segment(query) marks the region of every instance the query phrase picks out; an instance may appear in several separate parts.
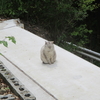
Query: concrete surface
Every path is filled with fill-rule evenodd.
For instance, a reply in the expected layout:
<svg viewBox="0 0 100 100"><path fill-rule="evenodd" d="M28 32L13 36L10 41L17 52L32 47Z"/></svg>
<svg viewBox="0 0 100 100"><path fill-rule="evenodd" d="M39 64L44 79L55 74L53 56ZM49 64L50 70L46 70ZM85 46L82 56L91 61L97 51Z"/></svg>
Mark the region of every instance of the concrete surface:
<svg viewBox="0 0 100 100"><path fill-rule="evenodd" d="M57 100L53 97L52 96L52 95L48 93L44 90L43 91L43 87L42 89L36 82L33 82L35 81L31 79L24 73L23 72L23 71L18 68L16 67L18 66L16 66L10 62L8 62L10 61L5 58L6 57L0 56L0 61L2 61L7 68L12 72L14 73L12 74L16 75L14 76L20 80L20 81L25 87L26 88L36 97L36 100Z"/></svg>
<svg viewBox="0 0 100 100"><path fill-rule="evenodd" d="M23 28L24 28L24 23L23 25L20 21L20 19L9 19L11 20L0 21L0 30L5 29L6 29L17 26Z"/></svg>
<svg viewBox="0 0 100 100"><path fill-rule="evenodd" d="M45 40L25 30L18 27L12 27L12 28L1 30L0 31L0 40L4 38L6 36L13 36L15 37L17 42L16 45L9 41L8 40L9 46L8 48L7 48L2 45L0 45L0 51L8 60L14 64L22 71L31 79L32 78L40 88L44 89L45 93L46 91L49 96L50 94L55 98L52 98L52 100L56 98L59 100L100 100L100 68L86 61L67 51L55 45L55 47L57 54L57 61L53 64L52 65L46 64L42 64L40 57L40 50L41 48L44 44ZM11 69L16 76L21 78L20 81L23 77L24 79L24 83L28 81L28 79L16 72L14 65ZM48 99L40 98L42 99L36 99L39 100L50 100ZM0 58L1 62L3 59L1 56ZM34 91L34 93L36 92L38 91ZM41 95L43 95L42 92ZM10 70L10 65L9 68Z"/></svg>

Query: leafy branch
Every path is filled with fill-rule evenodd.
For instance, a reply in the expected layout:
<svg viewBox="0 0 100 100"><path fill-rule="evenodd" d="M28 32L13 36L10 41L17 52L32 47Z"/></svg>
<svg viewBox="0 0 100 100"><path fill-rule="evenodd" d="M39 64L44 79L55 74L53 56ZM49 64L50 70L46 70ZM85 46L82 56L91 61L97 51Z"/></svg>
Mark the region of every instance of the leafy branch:
<svg viewBox="0 0 100 100"><path fill-rule="evenodd" d="M8 42L5 40L6 38L8 38L8 41L9 39L12 43L16 44L16 41L14 37L12 36L7 36L9 37L5 37L5 39L3 40L0 40L0 44L2 44L6 47L8 47ZM1 52L0 55L2 55Z"/></svg>
<svg viewBox="0 0 100 100"><path fill-rule="evenodd" d="M11 41L15 44L16 44L16 41L14 37L13 36L9 36L7 37L6 36L4 40L0 40L0 44L2 44L6 47L8 47L8 43L5 39L7 38Z"/></svg>
<svg viewBox="0 0 100 100"><path fill-rule="evenodd" d="M2 40L1 42L0 40L0 44L2 44L6 47L8 47L8 45L7 41Z"/></svg>
<svg viewBox="0 0 100 100"><path fill-rule="evenodd" d="M7 38L13 42L15 45L16 43L16 41L14 37L12 36L9 36L4 38Z"/></svg>

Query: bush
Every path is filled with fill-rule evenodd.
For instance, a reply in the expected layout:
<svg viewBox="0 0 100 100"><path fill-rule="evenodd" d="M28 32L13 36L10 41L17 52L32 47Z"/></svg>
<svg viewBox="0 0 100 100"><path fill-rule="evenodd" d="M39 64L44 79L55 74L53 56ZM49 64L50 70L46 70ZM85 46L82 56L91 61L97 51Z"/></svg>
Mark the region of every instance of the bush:
<svg viewBox="0 0 100 100"><path fill-rule="evenodd" d="M75 43L78 42L78 44L82 45L88 42L88 37L87 39L88 34L92 32L91 30L88 30L86 25L84 24L82 24L82 20L84 20L88 15L87 11L91 11L97 7L93 2L96 0L2 0L0 3L1 8L0 11L0 15L4 15L12 17L17 17L22 18L26 20L30 20L30 21L35 23L38 24L42 25L44 28L49 30L51 34L48 34L49 37L53 40L60 45L66 41L74 41Z"/></svg>

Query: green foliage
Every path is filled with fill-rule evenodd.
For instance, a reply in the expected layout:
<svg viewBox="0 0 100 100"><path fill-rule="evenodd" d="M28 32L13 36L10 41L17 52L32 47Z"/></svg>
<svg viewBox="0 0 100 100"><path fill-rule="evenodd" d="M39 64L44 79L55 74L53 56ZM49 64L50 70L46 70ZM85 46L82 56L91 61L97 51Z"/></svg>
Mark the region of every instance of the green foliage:
<svg viewBox="0 0 100 100"><path fill-rule="evenodd" d="M93 2L96 0L1 0L0 5L0 15L7 15L7 16L23 18L30 21L43 26L44 28L49 30L51 34L48 34L48 36L58 44L63 43L66 41L71 41L80 42L77 44L82 45L88 42L88 37L87 39L88 34L92 32L92 31L87 29L86 25L82 25L82 21L88 16L88 11L92 11L97 8L96 4ZM79 39L76 39L77 38Z"/></svg>
<svg viewBox="0 0 100 100"><path fill-rule="evenodd" d="M75 27L74 31L70 34L74 37L75 37L75 43L78 45L82 46L87 43L89 42L88 35L89 34L93 33L92 32L92 30L89 30L85 27L87 27L86 23L85 25L80 25L79 27Z"/></svg>
<svg viewBox="0 0 100 100"><path fill-rule="evenodd" d="M0 44L2 44L6 47L8 47L8 45L7 41L0 41Z"/></svg>
<svg viewBox="0 0 100 100"><path fill-rule="evenodd" d="M7 36L9 37L4 37L6 38L3 40L0 40L0 44L2 44L6 47L8 47L8 42L5 40L7 38L11 41L12 41L12 43L16 44L16 41L14 37L12 36ZM3 54L1 53L0 53L1 56Z"/></svg>
<svg viewBox="0 0 100 100"><path fill-rule="evenodd" d="M13 42L15 45L16 43L16 41L14 37L12 36L7 36L9 37L5 37L7 38Z"/></svg>
<svg viewBox="0 0 100 100"><path fill-rule="evenodd" d="M26 7L22 5L24 5L24 2L21 0L1 0L0 4L1 8L0 11L0 15L5 15L13 17L15 16L18 17L24 13L28 13L27 12L25 8Z"/></svg>
<svg viewBox="0 0 100 100"><path fill-rule="evenodd" d="M6 47L8 47L8 42L4 39L5 40L0 40L0 44L2 44ZM7 38L13 42L15 45L16 43L16 41L14 37L12 36L9 36L4 38Z"/></svg>

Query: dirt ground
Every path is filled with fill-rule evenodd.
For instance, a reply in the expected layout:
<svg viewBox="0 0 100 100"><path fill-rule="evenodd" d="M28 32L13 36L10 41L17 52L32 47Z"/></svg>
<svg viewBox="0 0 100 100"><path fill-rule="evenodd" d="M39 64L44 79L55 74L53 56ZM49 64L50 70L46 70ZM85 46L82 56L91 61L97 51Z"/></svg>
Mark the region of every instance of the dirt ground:
<svg viewBox="0 0 100 100"><path fill-rule="evenodd" d="M11 94L9 95L13 95L10 97L14 97L14 100L22 100L12 92L9 86L9 84L8 86L6 82L4 82L4 81L0 76L0 100L6 100L1 98L2 94L4 96ZM12 98L12 100L13 100L13 99Z"/></svg>
<svg viewBox="0 0 100 100"><path fill-rule="evenodd" d="M25 21L21 21L24 25L24 29L25 29L33 33L34 34L35 34L45 39L50 40L49 35L50 33L46 30L42 28L43 27L36 25L28 23L30 22Z"/></svg>

